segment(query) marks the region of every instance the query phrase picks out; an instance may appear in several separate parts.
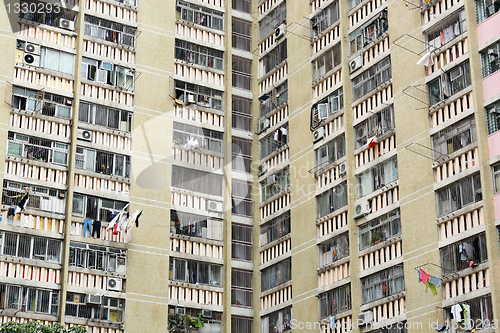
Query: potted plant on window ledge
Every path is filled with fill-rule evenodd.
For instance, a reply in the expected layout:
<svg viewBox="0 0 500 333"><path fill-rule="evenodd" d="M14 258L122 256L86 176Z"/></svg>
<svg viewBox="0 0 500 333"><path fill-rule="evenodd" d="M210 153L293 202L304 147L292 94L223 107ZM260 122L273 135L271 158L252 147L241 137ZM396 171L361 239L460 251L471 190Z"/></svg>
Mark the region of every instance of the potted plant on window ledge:
<svg viewBox="0 0 500 333"><path fill-rule="evenodd" d="M200 328L204 326L204 321L202 317L202 313L199 313L197 317L193 317L187 314L169 315L168 325L170 332L177 333L189 333L196 332Z"/></svg>

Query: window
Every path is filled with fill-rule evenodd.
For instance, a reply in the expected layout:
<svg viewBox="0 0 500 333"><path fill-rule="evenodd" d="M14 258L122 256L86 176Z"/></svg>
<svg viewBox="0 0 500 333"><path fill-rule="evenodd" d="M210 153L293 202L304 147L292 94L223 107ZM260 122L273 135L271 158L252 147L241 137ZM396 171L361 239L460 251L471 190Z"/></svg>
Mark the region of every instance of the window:
<svg viewBox="0 0 500 333"><path fill-rule="evenodd" d="M349 0L349 10L355 7L362 2L364 1L362 0Z"/></svg>
<svg viewBox="0 0 500 333"><path fill-rule="evenodd" d="M252 121L252 114L251 109L252 105L252 101L238 97L232 95L232 128L234 128L246 131L251 131Z"/></svg>
<svg viewBox="0 0 500 333"><path fill-rule="evenodd" d="M91 319L108 322L117 322L122 323L124 320L125 304L125 300L116 298L106 297L102 297L101 305L88 302L89 295L85 294L80 294L68 292L66 302L66 316L87 319Z"/></svg>
<svg viewBox="0 0 500 333"><path fill-rule="evenodd" d="M289 167L287 167L282 170L273 174L268 176L265 181L260 183L261 195L261 202L281 193L289 188L290 184L290 174Z"/></svg>
<svg viewBox="0 0 500 333"><path fill-rule="evenodd" d="M480 177L479 173L472 176L470 176L454 183L446 188L438 190L436 194L437 198L437 209L439 217L448 214L464 207L472 203L482 200L482 193Z"/></svg>
<svg viewBox="0 0 500 333"><path fill-rule="evenodd" d="M494 318L492 302L491 295L487 296L468 300L459 304L464 304L469 305L470 315L470 329L467 330L462 328L462 325L456 325L463 331L479 331L483 330L488 331L487 327L492 331L492 327L498 325ZM448 323L452 323L453 317L451 311L451 307L445 308L446 319Z"/></svg>
<svg viewBox="0 0 500 333"><path fill-rule="evenodd" d="M438 48L454 39L463 33L467 31L466 21L465 10L461 10L450 15L444 19L437 25L433 28L429 30L424 34L424 38L428 44L431 49ZM457 47L456 54L450 53L450 61L458 57L458 49Z"/></svg>
<svg viewBox="0 0 500 333"><path fill-rule="evenodd" d="M69 9L65 8L62 4L58 9L56 9L49 11L49 7L42 7L42 10L32 10L28 11L22 10L19 11L19 18L34 22L37 24L45 24L54 27L60 28L60 23L63 19L71 21L74 23L77 17L77 13ZM40 3L44 4L47 2L39 1L27 0L22 3L27 3L28 7L26 8L32 8L36 5L38 7ZM55 5L55 2L50 3ZM22 8L25 8L23 4ZM69 5L68 7L74 7ZM60 11L57 14L56 11Z"/></svg>
<svg viewBox="0 0 500 333"><path fill-rule="evenodd" d="M177 166L172 166L172 182L171 186L197 192L213 195L222 196L222 192L223 176L198 170L190 169Z"/></svg>
<svg viewBox="0 0 500 333"><path fill-rule="evenodd" d="M361 27L349 35L350 41L351 51L351 55L355 53L365 47L373 41L380 37L384 33L388 30L387 9L384 9L381 13L370 20Z"/></svg>
<svg viewBox="0 0 500 333"><path fill-rule="evenodd" d="M475 1L476 5L476 9L477 21L478 24L482 22L490 17L496 13L500 11L500 4L498 1L492 0L477 0Z"/></svg>
<svg viewBox="0 0 500 333"><path fill-rule="evenodd" d="M261 226L260 231L260 239L259 237L260 246L263 246L277 239L290 233L290 212L288 211L283 214L275 218Z"/></svg>
<svg viewBox="0 0 500 333"><path fill-rule="evenodd" d="M339 19L339 3L340 2L336 1L323 10L317 15L312 18L311 20L312 38L315 38L321 35L324 30L325 30Z"/></svg>
<svg viewBox="0 0 500 333"><path fill-rule="evenodd" d="M259 78L265 75L277 67L283 62L287 59L287 41L285 40L279 44L272 49L263 56L259 61Z"/></svg>
<svg viewBox="0 0 500 333"><path fill-rule="evenodd" d="M321 318L334 315L351 309L351 287L349 283L347 285L337 288L325 293L319 295L320 301L320 314Z"/></svg>
<svg viewBox="0 0 500 333"><path fill-rule="evenodd" d="M236 317L232 316L231 319L231 333L252 333L253 318L250 318ZM234 10L234 5L235 1L233 1L233 8ZM246 0L242 0L242 2L246 2Z"/></svg>
<svg viewBox="0 0 500 333"><path fill-rule="evenodd" d="M53 315L57 316L58 314L59 291L55 290L49 290L31 287L0 284L0 309L7 309L16 310L24 312L30 312Z"/></svg>
<svg viewBox="0 0 500 333"><path fill-rule="evenodd" d="M374 220L359 226L359 249L360 251L385 241L389 240L397 235L401 234L401 229L400 214L399 210L395 210L378 218Z"/></svg>
<svg viewBox="0 0 500 333"><path fill-rule="evenodd" d="M118 273L121 274L125 274L126 272L127 255L126 250L116 248L73 242L70 243L69 262L70 266Z"/></svg>
<svg viewBox="0 0 500 333"><path fill-rule="evenodd" d="M286 124L277 129L277 130L261 140L260 143L260 158L263 159L278 149L288 144L289 139L288 130L288 122Z"/></svg>
<svg viewBox="0 0 500 333"><path fill-rule="evenodd" d="M252 159L251 152L252 142L244 140L233 138L232 145L232 170L244 172L251 173L251 167Z"/></svg>
<svg viewBox="0 0 500 333"><path fill-rule="evenodd" d="M311 109L311 127L314 129L318 128L323 120L331 116L337 112L343 109L344 105L343 96L343 88L341 87L315 105ZM340 121L343 121L343 118L339 118Z"/></svg>
<svg viewBox="0 0 500 333"><path fill-rule="evenodd" d="M251 71L252 61L234 56L232 58L232 86L238 88L246 90L251 90L251 77L252 79Z"/></svg>
<svg viewBox="0 0 500 333"><path fill-rule="evenodd" d="M342 135L330 141L316 150L315 151L315 157L316 167L324 167L328 165L345 156L345 137L342 133Z"/></svg>
<svg viewBox="0 0 500 333"><path fill-rule="evenodd" d="M391 79L392 75L391 70L391 64L390 57L387 57L365 71L361 74L354 78L353 83L353 99L357 100L361 98L372 91L378 86Z"/></svg>
<svg viewBox="0 0 500 333"><path fill-rule="evenodd" d="M487 124L488 130L488 134L492 134L500 130L500 101L496 101L496 102L487 106L486 105Z"/></svg>
<svg viewBox="0 0 500 333"><path fill-rule="evenodd" d="M215 333L222 333L222 313L213 311L211 311L211 316L207 317L203 316L203 320L204 324L202 328L194 331L198 332ZM168 328L169 332L185 332L185 319L180 315L176 314L176 306L169 306L168 311ZM191 317L197 317L203 313L203 311L199 309L184 307L185 314Z"/></svg>
<svg viewBox="0 0 500 333"><path fill-rule="evenodd" d="M482 74L483 78L492 74L496 72L500 69L500 59L499 61L500 53L500 42L490 45L487 49L482 51L481 54Z"/></svg>
<svg viewBox="0 0 500 333"><path fill-rule="evenodd" d="M73 99L45 92L26 89L22 87L14 86L13 89L12 108L20 110L26 110L40 113L49 116L54 116L69 119L71 116L72 106L72 100Z"/></svg>
<svg viewBox="0 0 500 333"><path fill-rule="evenodd" d="M292 322L291 324L292 316L292 307L290 306L286 308L272 313L261 318L261 333L281 333L292 329Z"/></svg>
<svg viewBox="0 0 500 333"><path fill-rule="evenodd" d="M262 291L264 291L273 288L290 280L291 278L291 260L292 259L288 258L284 260L269 267L264 269L261 271Z"/></svg>
<svg viewBox="0 0 500 333"><path fill-rule="evenodd" d="M131 132L132 126L132 121L133 113L96 104L84 102L80 102L79 115L79 121L86 123L118 130L125 132Z"/></svg>
<svg viewBox="0 0 500 333"><path fill-rule="evenodd" d="M488 260L488 256L486 244L486 236L484 232L465 239L453 244L446 246L440 250L442 271L442 276L446 276L452 273L466 269L470 267L471 261L475 264L479 264Z"/></svg>
<svg viewBox="0 0 500 333"><path fill-rule="evenodd" d="M451 154L472 143L477 141L475 120L473 116L471 116L446 128L432 137L433 143L434 157L435 159L439 158L441 154L446 155Z"/></svg>
<svg viewBox="0 0 500 333"><path fill-rule="evenodd" d="M339 42L338 44L333 47L327 51L321 54L319 57L312 61L312 80L314 81L328 73L337 66L341 64L341 46Z"/></svg>
<svg viewBox="0 0 500 333"><path fill-rule="evenodd" d="M222 287L222 266L208 263L206 262L199 262L170 257L170 280L181 281L194 284L198 283L201 284Z"/></svg>
<svg viewBox="0 0 500 333"><path fill-rule="evenodd" d="M224 52L214 49L177 39L175 41L175 58L182 60L195 64L217 69L223 70L223 62Z"/></svg>
<svg viewBox="0 0 500 333"><path fill-rule="evenodd" d="M345 258L349 256L349 240L348 233L337 236L323 243L318 245L319 251L319 268L330 264L334 262Z"/></svg>
<svg viewBox="0 0 500 333"><path fill-rule="evenodd" d="M264 117L269 113L288 100L288 85L286 80L284 83L274 89L268 94L260 97L261 101L260 108L260 117Z"/></svg>
<svg viewBox="0 0 500 333"><path fill-rule="evenodd" d="M68 153L69 145L49 140L36 137L32 137L12 132L8 132L8 154L18 156L32 160L63 165L67 165L68 161Z"/></svg>
<svg viewBox="0 0 500 333"><path fill-rule="evenodd" d="M397 157L395 156L362 173L357 176L357 197L360 198L367 195L380 188L394 181L398 180ZM389 199L389 202L392 202L392 199Z"/></svg>
<svg viewBox="0 0 500 333"><path fill-rule="evenodd" d="M66 191L62 190L58 190L18 183L10 181L4 181L4 187L2 199L2 204L9 205L18 203L25 192L25 187L30 189L29 195L30 193L29 199L27 204L27 208L36 209L51 212L58 214L65 214L66 199L65 201ZM30 222L26 220L22 223L26 224Z"/></svg>
<svg viewBox="0 0 500 333"><path fill-rule="evenodd" d="M82 57L81 77L91 81L95 81L126 90L132 91L134 90L135 76L135 70L133 69L115 65L111 63Z"/></svg>
<svg viewBox="0 0 500 333"><path fill-rule="evenodd" d="M451 70L449 72L443 73L439 77L428 84L430 103L430 107L445 99L457 93L462 90L471 85L471 81L469 61L467 61Z"/></svg>
<svg viewBox="0 0 500 333"><path fill-rule="evenodd" d="M232 9L235 10L241 11L247 13L251 13L251 0L236 0L232 1Z"/></svg>
<svg viewBox="0 0 500 333"><path fill-rule="evenodd" d="M252 227L237 225L232 224L232 259L247 261L251 261L252 259L251 253L252 249Z"/></svg>
<svg viewBox="0 0 500 333"><path fill-rule="evenodd" d="M394 116L394 110L392 105L373 115L369 118L358 125L354 128L355 140L355 149L359 148L363 146L367 143L368 139L374 136L382 136L387 133L392 131L395 127Z"/></svg>
<svg viewBox="0 0 500 333"><path fill-rule="evenodd" d="M194 214L171 210L171 216L170 220L171 226L171 233L179 235L184 235L192 237L197 237L222 241L223 237L222 225L222 221L207 217Z"/></svg>
<svg viewBox="0 0 500 333"><path fill-rule="evenodd" d="M175 98L186 103L196 103L197 106L209 108L222 111L223 103L223 92L206 87L180 81L176 80L175 83Z"/></svg>
<svg viewBox="0 0 500 333"><path fill-rule="evenodd" d="M268 36L275 28L278 24L286 20L286 3L284 0L280 5L268 13L260 20L259 25L259 39L263 39L263 38Z"/></svg>
<svg viewBox="0 0 500 333"><path fill-rule="evenodd" d="M66 74L73 75L74 73L75 59L75 55L68 53L47 48L41 46L40 61L40 67L46 69L64 73Z"/></svg>
<svg viewBox="0 0 500 333"><path fill-rule="evenodd" d="M127 204L124 202L90 196L76 193L74 193L73 200L73 205L72 210L73 214L78 215L94 220L99 220L102 222L110 222L112 219L112 215L119 213L125 206Z"/></svg>
<svg viewBox="0 0 500 333"><path fill-rule="evenodd" d="M252 216L252 201L251 196L252 188L252 184L244 182L232 180L232 214L250 217Z"/></svg>
<svg viewBox="0 0 500 333"><path fill-rule="evenodd" d="M186 2L178 0L176 7L176 18L191 22L201 26L218 30L223 30L224 15L220 12Z"/></svg>
<svg viewBox="0 0 500 333"><path fill-rule="evenodd" d="M318 218L319 218L341 208L347 205L347 182L344 182L339 185L333 188L332 188L318 196L317 199Z"/></svg>
<svg viewBox="0 0 500 333"><path fill-rule="evenodd" d="M362 302L363 304L374 301L381 298L389 296L402 291L405 289L403 267L403 265L398 265L361 279L362 291Z"/></svg>
<svg viewBox="0 0 500 333"><path fill-rule="evenodd" d="M0 240L1 252L3 255L39 260L47 262L57 263L61 263L61 252L62 240L51 239L42 237L36 237L22 234L18 234L6 232L0 232Z"/></svg>
<svg viewBox="0 0 500 333"><path fill-rule="evenodd" d="M90 36L107 41L134 47L135 43L137 28L112 21L106 20L105 19L87 15L85 15L84 20L85 20L84 33L85 35Z"/></svg>
<svg viewBox="0 0 500 333"><path fill-rule="evenodd" d="M87 148L77 147L76 150L76 168L97 172L103 174L129 178L130 176L130 157Z"/></svg>
<svg viewBox="0 0 500 333"><path fill-rule="evenodd" d="M252 286L252 280L253 272L249 271L242 271L233 269L231 272L231 304L237 306L248 307L252 308L252 293L253 295Z"/></svg>
<svg viewBox="0 0 500 333"><path fill-rule="evenodd" d="M232 48L251 52L251 39L252 41L251 32L251 26L252 26L251 22L243 21L238 19L232 18L232 29L231 33L232 35Z"/></svg>
<svg viewBox="0 0 500 333"><path fill-rule="evenodd" d="M201 127L184 124L185 123L174 122L173 127L173 143L177 145L186 145L187 148L190 148L187 143L194 140L195 138L198 143L197 149L198 148L209 150L216 152L223 152L222 146L223 132L220 132Z"/></svg>

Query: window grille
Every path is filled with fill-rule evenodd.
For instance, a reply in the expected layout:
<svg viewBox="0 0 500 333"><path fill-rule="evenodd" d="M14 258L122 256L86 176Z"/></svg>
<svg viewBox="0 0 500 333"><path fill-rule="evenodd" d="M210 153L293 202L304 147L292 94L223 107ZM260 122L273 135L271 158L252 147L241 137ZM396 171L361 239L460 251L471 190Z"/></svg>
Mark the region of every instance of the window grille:
<svg viewBox="0 0 500 333"><path fill-rule="evenodd" d="M464 62L464 63L445 73L442 73L441 76L432 81L428 83L429 95L430 107L445 99L457 93L462 90L471 85L470 65L468 60Z"/></svg>
<svg viewBox="0 0 500 333"><path fill-rule="evenodd" d="M263 291L273 288L286 282L291 280L291 260L292 259L288 258L284 260L269 267L262 270L261 273L261 279L262 283L261 286Z"/></svg>
<svg viewBox="0 0 500 333"><path fill-rule="evenodd" d="M360 226L359 227L359 249L360 251L390 239L396 236L401 234L401 230L400 213L398 209L382 216L374 220Z"/></svg>
<svg viewBox="0 0 500 333"><path fill-rule="evenodd" d="M232 225L232 259L242 260L247 261L252 261L251 251L252 253L252 227L243 226L239 225Z"/></svg>
<svg viewBox="0 0 500 333"><path fill-rule="evenodd" d="M171 210L171 233L181 235L185 235L193 237L198 237L222 241L223 237L222 225L222 221L194 214Z"/></svg>
<svg viewBox="0 0 500 333"><path fill-rule="evenodd" d="M122 323L124 320L125 304L125 300L116 298L107 297L103 297L101 304L88 303L88 299L89 295L85 294L80 294L68 292L66 300L66 316L87 319L92 319L100 321Z"/></svg>
<svg viewBox="0 0 500 333"><path fill-rule="evenodd" d="M186 2L177 0L176 9L176 18L179 19L185 20L198 25L222 31L223 29L224 17L223 13L204 7L199 6Z"/></svg>
<svg viewBox="0 0 500 333"><path fill-rule="evenodd" d="M288 210L287 212L275 218L261 226L260 231L260 246L263 246L277 239L290 233L290 213Z"/></svg>
<svg viewBox="0 0 500 333"><path fill-rule="evenodd" d="M436 194L437 200L437 209L439 217L451 213L468 205L482 200L482 191L480 177L479 173L468 177L456 182L445 188L438 190Z"/></svg>
<svg viewBox="0 0 500 333"><path fill-rule="evenodd" d="M73 206L72 210L73 214L78 215L94 220L99 220L102 222L110 222L112 219L112 215L116 214L121 211L126 204L125 202L118 201L109 199L105 199L81 194L74 193L73 200Z"/></svg>
<svg viewBox="0 0 500 333"><path fill-rule="evenodd" d="M173 143L178 145L182 145L186 144L193 138L197 140L199 144L199 148L203 149L210 150L217 152L222 152L222 142L224 133L208 129L201 127L188 125L183 123L174 122L173 127Z"/></svg>
<svg viewBox="0 0 500 333"><path fill-rule="evenodd" d="M481 54L482 74L483 78L484 78L500 70L500 42L498 42L489 46L479 54Z"/></svg>
<svg viewBox="0 0 500 333"><path fill-rule="evenodd" d="M339 65L340 65L341 61L341 46L339 42L338 44L333 47L327 51L321 54L319 57L312 61L312 80L314 81L318 79L328 73L334 68Z"/></svg>
<svg viewBox="0 0 500 333"><path fill-rule="evenodd" d="M271 97L261 103L259 108L260 112L260 117L264 117L279 106L284 103L288 100L288 84L286 80L285 82L274 89L270 93Z"/></svg>
<svg viewBox="0 0 500 333"><path fill-rule="evenodd" d="M316 167L325 166L336 161L337 160L345 156L345 136L341 135L315 150L315 157Z"/></svg>
<svg viewBox="0 0 500 333"><path fill-rule="evenodd" d="M19 156L28 159L43 162L63 165L67 165L68 161L68 153L69 145L41 138L28 136L12 132L8 132L8 154L10 155Z"/></svg>
<svg viewBox="0 0 500 333"><path fill-rule="evenodd" d="M291 306L274 312L261 318L261 333L280 333L288 331L292 329L292 308Z"/></svg>
<svg viewBox="0 0 500 333"><path fill-rule="evenodd" d="M343 182L343 183L323 193L317 197L317 202L318 218L319 218L341 208L347 205L347 182Z"/></svg>
<svg viewBox="0 0 500 333"><path fill-rule="evenodd" d="M78 267L118 273L121 274L126 274L127 254L126 250L116 248L73 242L70 243L69 266Z"/></svg>
<svg viewBox="0 0 500 333"><path fill-rule="evenodd" d="M362 173L357 176L357 197L360 198L367 195L380 188L397 180L398 180L398 173L397 156L395 156ZM390 199L389 202L393 202Z"/></svg>
<svg viewBox="0 0 500 333"><path fill-rule="evenodd" d="M236 317L232 316L231 319L231 333L252 333L253 318L250 318ZM236 1L233 1L233 5L234 3ZM242 0L245 1L247 0Z"/></svg>
<svg viewBox="0 0 500 333"><path fill-rule="evenodd" d="M259 61L259 78L265 75L274 69L287 59L287 41L286 39L271 50L264 55Z"/></svg>
<svg viewBox="0 0 500 333"><path fill-rule="evenodd" d="M222 266L211 264L204 262L199 262L175 258L170 258L170 280L182 281L195 284L197 283L206 285L210 285L220 287L222 286Z"/></svg>
<svg viewBox="0 0 500 333"><path fill-rule="evenodd" d="M323 31L336 22L339 18L339 2L335 1L326 8L321 11L318 15L314 16L311 20L312 38L315 38L322 34Z"/></svg>
<svg viewBox="0 0 500 333"><path fill-rule="evenodd" d="M390 57L387 57L382 60L373 66L354 78L353 83L353 100L358 100L372 91L377 87L381 85L392 78L391 65Z"/></svg>
<svg viewBox="0 0 500 333"><path fill-rule="evenodd" d="M366 23L361 27L349 35L351 51L351 55L355 53L368 46L372 42L378 38L384 33L388 30L387 9L384 9L380 14L375 16ZM385 19L383 16L385 12Z"/></svg>
<svg viewBox="0 0 500 333"><path fill-rule="evenodd" d="M341 87L314 105L311 109L311 127L314 129L318 128L323 120L331 116L344 108L343 93L343 88ZM319 106L320 105L326 106L326 109L322 109L326 111L320 111ZM337 118L342 122L344 118Z"/></svg>
<svg viewBox="0 0 500 333"><path fill-rule="evenodd" d="M259 35L261 40L272 32L277 25L285 20L286 20L286 3L284 0L280 5L268 13L266 13L266 16L260 20L259 25Z"/></svg>
<svg viewBox="0 0 500 333"><path fill-rule="evenodd" d="M37 186L33 186L9 181L4 181L2 204L6 205L17 204L25 193L25 189L27 186L30 190L30 196L27 204L27 208L35 209L52 212L58 214L65 214L65 209L66 201L65 199L66 191L46 188ZM28 224L27 219L22 223Z"/></svg>
<svg viewBox="0 0 500 333"><path fill-rule="evenodd" d="M487 245L484 231L483 233L464 239L456 243L446 246L440 250L441 259L442 275L445 276L455 272L469 268L471 262L477 264L488 261Z"/></svg>
<svg viewBox="0 0 500 333"><path fill-rule="evenodd" d="M105 19L87 15L85 15L84 34L90 36L107 41L134 47L137 32L137 28L112 21L106 20Z"/></svg>
<svg viewBox="0 0 500 333"><path fill-rule="evenodd" d="M325 266L334 262L348 257L350 252L349 249L349 240L348 233L337 236L323 243L318 245L319 255L319 267Z"/></svg>
<svg viewBox="0 0 500 333"><path fill-rule="evenodd" d="M78 168L96 172L103 174L129 178L130 176L130 157L102 151L81 147L77 147L76 154L76 167Z"/></svg>
<svg viewBox="0 0 500 333"><path fill-rule="evenodd" d="M369 118L358 125L354 128L355 140L355 149L359 148L363 146L367 143L368 139L375 135L380 137L389 132L393 131L395 127L394 114L394 110L392 105L387 107L381 111L373 115Z"/></svg>
<svg viewBox="0 0 500 333"><path fill-rule="evenodd" d="M260 158L263 159L278 149L288 144L289 139L288 128L289 128L288 123L286 123L275 131L271 133L260 141Z"/></svg>
<svg viewBox="0 0 500 333"><path fill-rule="evenodd" d="M223 176L203 171L185 168L177 166L172 166L172 187L182 188L183 189L208 194L222 196L222 192Z"/></svg>
<svg viewBox="0 0 500 333"><path fill-rule="evenodd" d="M59 291L55 290L49 290L31 287L10 285L6 284L0 284L0 309L8 309L17 310L23 312L29 312L52 315L58 315L58 307Z"/></svg>
<svg viewBox="0 0 500 333"><path fill-rule="evenodd" d="M251 13L251 0L236 0L232 1L232 8L233 10L237 10L246 13Z"/></svg>
<svg viewBox="0 0 500 333"><path fill-rule="evenodd" d="M186 62L213 68L223 70L223 64L224 52L214 49L195 44L183 40L175 39L175 58L181 60L188 61Z"/></svg>
<svg viewBox="0 0 500 333"><path fill-rule="evenodd" d="M251 89L251 80L252 76L251 73L252 61L234 56L232 58L232 86L238 88L249 90Z"/></svg>
<svg viewBox="0 0 500 333"><path fill-rule="evenodd" d="M232 18L232 31L231 29L232 36L232 48L238 49L251 52L251 22L243 21L238 19Z"/></svg>
<svg viewBox="0 0 500 333"><path fill-rule="evenodd" d="M186 83L181 81L175 80L175 98L185 103L188 102L190 103L191 100L195 102L197 106L203 107L210 108L221 111L223 110L223 92L206 87L196 85L191 83Z"/></svg>
<svg viewBox="0 0 500 333"><path fill-rule="evenodd" d="M131 132L133 112L131 112L110 108L103 105L99 105L80 101L79 116L79 121L95 125L119 130L125 132Z"/></svg>
<svg viewBox="0 0 500 333"><path fill-rule="evenodd" d="M403 265L398 265L361 279L362 291L362 300L363 304L374 301L378 299L392 295L402 291L405 289L403 268Z"/></svg>
<svg viewBox="0 0 500 333"><path fill-rule="evenodd" d="M349 283L347 285L337 288L323 294L319 295L320 301L320 312L321 318L337 314L338 313L352 309L351 302L351 288Z"/></svg>
<svg viewBox="0 0 500 333"><path fill-rule="evenodd" d="M272 175L269 175L265 180L260 183L261 195L261 202L266 200L288 189L290 185L290 173L289 166L277 172Z"/></svg>

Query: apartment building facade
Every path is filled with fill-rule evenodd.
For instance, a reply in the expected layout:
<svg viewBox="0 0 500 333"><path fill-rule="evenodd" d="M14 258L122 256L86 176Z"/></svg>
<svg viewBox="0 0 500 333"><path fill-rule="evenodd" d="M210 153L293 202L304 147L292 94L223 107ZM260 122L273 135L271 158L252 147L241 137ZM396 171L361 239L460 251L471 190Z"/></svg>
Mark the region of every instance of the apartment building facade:
<svg viewBox="0 0 500 333"><path fill-rule="evenodd" d="M404 332L435 331L431 326L457 322L455 307L468 304L473 327L458 324L451 332L479 328L492 333L499 318L500 196L499 124L500 104L500 2L486 0L396 1L177 0L173 1L95 0L55 2L6 0L2 15L0 85L6 100L0 105L3 128L0 150L4 163L0 233L0 312L1 322L35 320L85 326L89 332L188 332L186 315L203 319L199 332ZM143 211L140 221L108 228L117 213ZM24 211L11 216L8 212L28 190L30 198ZM424 272L440 282L434 294L418 278Z"/></svg>

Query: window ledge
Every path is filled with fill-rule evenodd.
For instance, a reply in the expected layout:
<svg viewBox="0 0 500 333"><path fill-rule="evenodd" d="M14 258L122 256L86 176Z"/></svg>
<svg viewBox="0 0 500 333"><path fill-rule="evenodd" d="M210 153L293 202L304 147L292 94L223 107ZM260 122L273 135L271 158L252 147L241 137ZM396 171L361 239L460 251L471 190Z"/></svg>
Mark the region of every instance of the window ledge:
<svg viewBox="0 0 500 333"><path fill-rule="evenodd" d="M208 284L204 284L196 283L197 284L187 282L183 282L169 279L168 282L169 285L174 286L187 288L194 289L212 291L219 292L223 292L223 287L221 286L212 285Z"/></svg>
<svg viewBox="0 0 500 333"><path fill-rule="evenodd" d="M480 201L473 203L470 204L460 209L446 214L440 217L438 217L436 221L438 225L439 225L455 217L462 215L479 208L483 206L483 202L481 199Z"/></svg>
<svg viewBox="0 0 500 333"><path fill-rule="evenodd" d="M176 18L174 23L180 24L186 26L193 27L197 29L203 30L208 32L222 36L225 36L225 32L223 30L219 30L212 28L207 27L191 22L187 20ZM221 11L220 7L216 7L216 11ZM203 5L205 6L208 4L204 3Z"/></svg>
<svg viewBox="0 0 500 333"><path fill-rule="evenodd" d="M287 188L283 190L271 197L267 199L259 204L259 208L261 208L267 205L275 200L280 198L286 195L286 194L290 193L290 186L287 187Z"/></svg>
<svg viewBox="0 0 500 333"><path fill-rule="evenodd" d="M348 256L341 259L337 260L333 262L322 266L317 269L319 275L320 274L334 268L350 262L350 256Z"/></svg>
<svg viewBox="0 0 500 333"><path fill-rule="evenodd" d="M406 293L405 289L404 291L398 292L389 296L384 297L380 299L368 302L363 304L360 308L361 312L370 310L375 307L389 302L393 300L399 299L405 297Z"/></svg>
<svg viewBox="0 0 500 333"><path fill-rule="evenodd" d="M311 45L312 45L327 34L338 26L340 25L340 19L338 19L338 20L334 22L328 27L319 34L318 36L311 38ZM314 13L312 14L318 14L324 9L334 2L335 1L329 1L328 4L323 4L322 8L321 8ZM310 18L311 20L312 18L317 15L315 15ZM337 42L334 39L333 42ZM340 41L340 38L337 40Z"/></svg>
<svg viewBox="0 0 500 333"><path fill-rule="evenodd" d="M456 94L455 94L429 107L429 115L431 115L437 111L439 109L444 106L469 93L472 92L472 84L457 92Z"/></svg>
<svg viewBox="0 0 500 333"><path fill-rule="evenodd" d="M262 252L279 244L289 239L291 239L291 234L289 233L285 235L280 237L275 240L271 241L264 245L259 247L259 252Z"/></svg>
<svg viewBox="0 0 500 333"><path fill-rule="evenodd" d="M292 285L292 281L290 280L288 281L283 283L279 285L261 292L260 294L260 298L264 297L270 294L274 293L278 291L286 288Z"/></svg>

